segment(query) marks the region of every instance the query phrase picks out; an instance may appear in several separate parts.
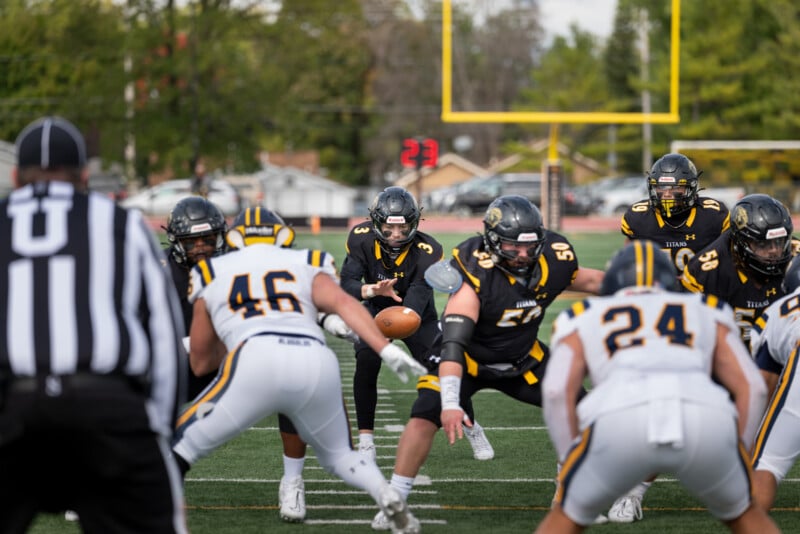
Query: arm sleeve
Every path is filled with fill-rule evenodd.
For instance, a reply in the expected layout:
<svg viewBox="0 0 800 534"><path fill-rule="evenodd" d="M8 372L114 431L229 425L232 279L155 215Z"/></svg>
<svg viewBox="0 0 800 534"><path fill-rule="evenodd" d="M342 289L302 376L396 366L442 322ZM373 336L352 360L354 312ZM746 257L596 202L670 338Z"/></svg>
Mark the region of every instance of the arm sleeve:
<svg viewBox="0 0 800 534"><path fill-rule="evenodd" d="M747 417L742 438L747 448L751 447L762 418L766 404L766 385L758 369L740 338L736 328L729 328L726 340L736 358L749 385L749 395Z"/></svg>
<svg viewBox="0 0 800 534"><path fill-rule="evenodd" d="M564 344L554 346L543 382L542 390L544 419L547 426L548 432L556 450L559 461L563 461L569 449L573 439L570 428L566 393L570 367L574 356L573 350Z"/></svg>

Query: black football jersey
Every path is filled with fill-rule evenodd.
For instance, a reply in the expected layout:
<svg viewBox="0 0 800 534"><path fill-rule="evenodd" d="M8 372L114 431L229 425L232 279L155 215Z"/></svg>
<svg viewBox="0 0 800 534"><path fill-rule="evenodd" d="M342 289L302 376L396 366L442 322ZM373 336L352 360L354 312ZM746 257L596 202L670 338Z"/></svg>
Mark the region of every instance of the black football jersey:
<svg viewBox="0 0 800 534"><path fill-rule="evenodd" d="M670 225L670 221L664 219L660 212L651 208L649 201L643 201L633 204L621 218L621 232L630 239L645 239L652 240L671 256L678 275L682 273L685 266L696 253L710 244L729 228L729 211L724 205L711 198L699 197L695 206L691 208L685 222L677 226Z"/></svg>
<svg viewBox="0 0 800 534"><path fill-rule="evenodd" d="M546 234L546 243L539 261L541 276L536 288L530 288L502 270L495 267L480 235L464 241L454 249L452 263L461 273L465 281L475 290L480 302L479 317L467 349L467 355L480 364L517 363L531 353L547 308L559 294L572 284L578 272L578 261L574 249L566 238L549 230Z"/></svg>
<svg viewBox="0 0 800 534"><path fill-rule="evenodd" d="M346 244L346 256L342 265L340 276L342 289L361 301L361 286L388 279L397 279L394 289L403 300L402 305L412 308L419 313L423 321L436 320L438 316L435 308L433 291L424 279L424 272L431 265L443 259L443 247L430 235L417 231L409 247L394 260L388 257L381 248L370 221L366 221L354 227L349 233ZM384 308L400 304L389 297L378 296L367 300L367 307L374 316Z"/></svg>
<svg viewBox="0 0 800 534"><path fill-rule="evenodd" d="M682 286L691 291L716 296L730 305L734 310L736 321L739 326L742 340L749 346L750 332L755 322L769 305L784 295L781 285L781 279L777 279L765 284L759 283L738 268L731 250L730 232L726 232L710 245L696 254L687 264L681 278Z"/></svg>

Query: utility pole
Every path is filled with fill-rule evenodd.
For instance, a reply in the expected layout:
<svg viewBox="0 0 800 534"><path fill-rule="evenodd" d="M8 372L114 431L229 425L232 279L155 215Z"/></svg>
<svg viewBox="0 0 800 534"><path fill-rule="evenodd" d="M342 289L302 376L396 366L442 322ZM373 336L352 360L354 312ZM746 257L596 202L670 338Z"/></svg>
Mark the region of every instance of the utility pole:
<svg viewBox="0 0 800 534"><path fill-rule="evenodd" d="M649 62L650 58L649 45L649 32L650 26L648 13L646 9L639 10L639 26L638 24L641 61L641 67L640 72L643 89L641 94L642 112L646 115L651 113L652 109L650 92L647 86L649 82ZM651 145L652 143L652 124L649 122L644 122L642 126L643 130L643 144L642 159L643 163L642 168L646 170L650 168L652 161Z"/></svg>

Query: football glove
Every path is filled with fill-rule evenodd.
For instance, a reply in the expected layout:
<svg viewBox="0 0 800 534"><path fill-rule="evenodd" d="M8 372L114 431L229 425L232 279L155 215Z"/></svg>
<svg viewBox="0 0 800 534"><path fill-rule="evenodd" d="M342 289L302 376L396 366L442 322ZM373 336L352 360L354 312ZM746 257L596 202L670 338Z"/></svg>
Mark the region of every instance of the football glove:
<svg viewBox="0 0 800 534"><path fill-rule="evenodd" d="M335 314L327 314L322 317L321 325L324 329L331 334L337 337L348 340L355 343L358 339L358 337L339 315Z"/></svg>
<svg viewBox="0 0 800 534"><path fill-rule="evenodd" d="M421 376L427 372L426 368L419 363L402 349L394 344L390 343L380 351L379 355L383 361L394 371L402 382L408 382L409 374L417 376Z"/></svg>

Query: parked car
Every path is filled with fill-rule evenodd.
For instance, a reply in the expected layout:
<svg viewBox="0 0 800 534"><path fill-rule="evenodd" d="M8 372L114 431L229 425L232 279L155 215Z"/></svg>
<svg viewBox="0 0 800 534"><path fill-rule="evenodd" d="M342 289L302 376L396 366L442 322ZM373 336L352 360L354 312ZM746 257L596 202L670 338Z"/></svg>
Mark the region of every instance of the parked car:
<svg viewBox="0 0 800 534"><path fill-rule="evenodd" d="M121 202L122 207L139 209L146 215L168 215L176 203L182 199L193 195L191 188L191 179L179 179L167 181L145 189ZM208 199L218 207L227 216L234 216L239 213L241 205L239 196L235 188L228 183L220 180L212 180L209 187Z"/></svg>
<svg viewBox="0 0 800 534"><path fill-rule="evenodd" d="M639 176L609 177L598 180L590 185L591 194L596 200L596 205L595 213L602 215L621 215L634 203L648 199L647 181L645 175Z"/></svg>
<svg viewBox="0 0 800 534"><path fill-rule="evenodd" d="M473 180L465 183L463 188L455 193L452 198L452 203L448 206L444 206L444 210L461 215L467 216L475 214L483 214L493 200L500 196L514 194L525 196L538 206L541 202L541 173L506 173Z"/></svg>
<svg viewBox="0 0 800 534"><path fill-rule="evenodd" d="M597 203L595 198L587 186L565 186L563 189L562 201L563 199L562 212L563 215L586 215L590 214L595 210Z"/></svg>

